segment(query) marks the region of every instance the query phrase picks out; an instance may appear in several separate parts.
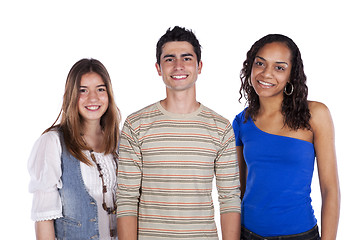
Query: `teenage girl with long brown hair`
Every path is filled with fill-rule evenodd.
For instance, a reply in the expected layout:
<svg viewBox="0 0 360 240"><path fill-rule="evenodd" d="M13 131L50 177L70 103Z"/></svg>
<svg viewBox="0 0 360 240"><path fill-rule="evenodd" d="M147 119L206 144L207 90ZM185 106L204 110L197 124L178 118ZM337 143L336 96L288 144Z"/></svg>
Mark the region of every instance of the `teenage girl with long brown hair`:
<svg viewBox="0 0 360 240"><path fill-rule="evenodd" d="M66 82L62 108L58 118L52 126L46 130L36 142L30 156L28 166L31 177L29 188L33 195L32 218L35 222L36 234L37 239L116 239L116 206L114 202L116 183L116 174L117 164L116 160L119 134L120 113L115 103L113 91L109 73L101 62L95 59L82 59L73 65L68 75Z"/></svg>

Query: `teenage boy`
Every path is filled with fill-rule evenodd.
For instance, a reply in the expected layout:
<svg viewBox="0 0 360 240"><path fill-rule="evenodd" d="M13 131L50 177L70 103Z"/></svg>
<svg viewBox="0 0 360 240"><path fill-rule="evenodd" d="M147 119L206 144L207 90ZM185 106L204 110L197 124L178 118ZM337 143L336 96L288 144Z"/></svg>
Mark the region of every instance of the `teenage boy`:
<svg viewBox="0 0 360 240"><path fill-rule="evenodd" d="M166 85L166 98L148 106L130 115L125 121L121 136L118 171L117 210L119 240L144 239L218 239L214 216L212 197L212 179L215 174L220 206L222 236L224 240L240 240L240 205L239 174L232 127L229 121L203 105L196 100L195 84L202 67L200 44L192 31L177 26L168 30L159 40L157 44L157 56L156 69Z"/></svg>

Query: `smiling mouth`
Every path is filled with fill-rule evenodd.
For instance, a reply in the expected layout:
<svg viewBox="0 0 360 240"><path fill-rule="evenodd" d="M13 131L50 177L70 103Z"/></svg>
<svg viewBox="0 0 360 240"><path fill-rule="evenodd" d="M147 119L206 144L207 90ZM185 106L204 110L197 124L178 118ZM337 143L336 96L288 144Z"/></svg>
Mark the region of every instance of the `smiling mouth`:
<svg viewBox="0 0 360 240"><path fill-rule="evenodd" d="M85 108L92 111L98 110L101 106L86 106Z"/></svg>
<svg viewBox="0 0 360 240"><path fill-rule="evenodd" d="M267 87L272 87L276 85L271 83L270 83L259 80L257 82L261 85L263 85Z"/></svg>
<svg viewBox="0 0 360 240"><path fill-rule="evenodd" d="M185 79L189 76L187 75L173 75L170 77L176 80L180 80Z"/></svg>

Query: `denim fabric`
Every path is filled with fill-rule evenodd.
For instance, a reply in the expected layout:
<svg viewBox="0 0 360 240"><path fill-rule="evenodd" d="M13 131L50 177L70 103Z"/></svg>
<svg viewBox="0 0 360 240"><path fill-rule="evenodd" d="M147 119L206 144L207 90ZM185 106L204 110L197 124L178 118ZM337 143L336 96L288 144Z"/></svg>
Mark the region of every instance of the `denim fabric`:
<svg viewBox="0 0 360 240"><path fill-rule="evenodd" d="M315 227L310 230L306 232L292 235L279 236L273 237L263 237L252 232L242 226L241 232L241 236L240 240L319 240L321 239L319 234L318 227L316 224Z"/></svg>
<svg viewBox="0 0 360 240"><path fill-rule="evenodd" d="M85 187L82 177L79 160L75 158L68 152L64 143L62 133L59 133L62 147L61 165L62 171L62 175L61 179L64 186L59 191L61 197L63 217L55 220L55 234L58 240L75 240L79 239L83 240L88 239L94 240L99 239L97 208L96 201L90 196Z"/></svg>

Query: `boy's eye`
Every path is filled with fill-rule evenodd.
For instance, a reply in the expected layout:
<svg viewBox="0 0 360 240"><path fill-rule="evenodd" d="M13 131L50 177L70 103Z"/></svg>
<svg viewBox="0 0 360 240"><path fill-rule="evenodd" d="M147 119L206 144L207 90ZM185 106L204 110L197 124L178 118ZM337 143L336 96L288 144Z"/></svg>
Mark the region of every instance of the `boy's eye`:
<svg viewBox="0 0 360 240"><path fill-rule="evenodd" d="M165 62L172 62L174 60L172 58L169 58L165 59Z"/></svg>
<svg viewBox="0 0 360 240"><path fill-rule="evenodd" d="M183 61L189 61L193 60L189 57L187 57L183 59L185 60Z"/></svg>

